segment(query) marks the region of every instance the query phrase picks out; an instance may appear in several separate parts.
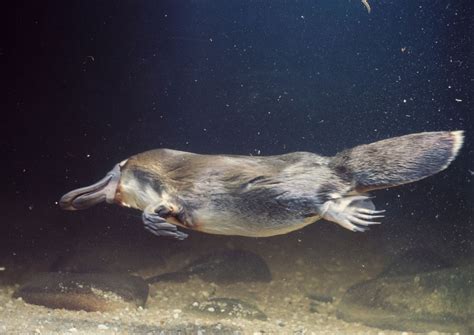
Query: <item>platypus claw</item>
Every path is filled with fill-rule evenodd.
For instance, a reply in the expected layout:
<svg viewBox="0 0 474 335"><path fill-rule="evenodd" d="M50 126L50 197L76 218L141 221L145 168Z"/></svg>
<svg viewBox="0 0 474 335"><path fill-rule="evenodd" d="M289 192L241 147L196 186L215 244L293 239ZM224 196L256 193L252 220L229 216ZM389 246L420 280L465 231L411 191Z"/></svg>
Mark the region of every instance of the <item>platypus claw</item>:
<svg viewBox="0 0 474 335"><path fill-rule="evenodd" d="M188 237L188 234L182 232L178 230L176 226L167 222L161 217L155 214L148 213L143 211L142 217L145 229L150 232L157 236L164 236L174 238L180 240L182 240Z"/></svg>
<svg viewBox="0 0 474 335"><path fill-rule="evenodd" d="M164 237L168 237L180 240L183 240L188 237L188 234L182 232L177 230L175 231L168 230L162 229L157 229L151 226L145 226L145 229L153 234L157 236Z"/></svg>
<svg viewBox="0 0 474 335"><path fill-rule="evenodd" d="M154 208L152 209L154 213L163 218L170 216L172 216L174 212L173 208L169 205L166 205L162 203L163 204L160 204Z"/></svg>
<svg viewBox="0 0 474 335"><path fill-rule="evenodd" d="M325 219L337 223L343 227L352 231L359 232L363 232L369 229L369 225L379 224L382 222L372 221L372 220L385 217L382 215L376 215L385 212L384 210L378 210L370 209L373 205L369 197L363 196L351 196L328 201L323 205L322 216Z"/></svg>

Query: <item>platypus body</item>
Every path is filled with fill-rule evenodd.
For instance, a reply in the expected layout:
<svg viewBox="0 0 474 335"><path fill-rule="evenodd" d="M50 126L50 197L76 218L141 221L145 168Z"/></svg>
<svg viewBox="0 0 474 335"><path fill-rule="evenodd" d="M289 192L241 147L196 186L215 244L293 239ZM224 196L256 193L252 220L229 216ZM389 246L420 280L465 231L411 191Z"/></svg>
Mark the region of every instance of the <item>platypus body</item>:
<svg viewBox="0 0 474 335"><path fill-rule="evenodd" d="M101 180L95 184L69 192L60 199L62 209L72 210L83 209L103 201L141 210L145 228L157 235L183 239L188 235L177 230L177 226L213 234L261 237L283 234L299 229L322 218L336 223L352 231L364 231L370 225L379 223L382 211L377 211L367 193L372 190L392 187L420 180L445 169L457 155L463 143L463 131L446 132L427 132L392 138L342 151L334 157L325 157L307 152L297 152L275 156L203 155L167 149L152 150L135 155L119 163Z"/></svg>

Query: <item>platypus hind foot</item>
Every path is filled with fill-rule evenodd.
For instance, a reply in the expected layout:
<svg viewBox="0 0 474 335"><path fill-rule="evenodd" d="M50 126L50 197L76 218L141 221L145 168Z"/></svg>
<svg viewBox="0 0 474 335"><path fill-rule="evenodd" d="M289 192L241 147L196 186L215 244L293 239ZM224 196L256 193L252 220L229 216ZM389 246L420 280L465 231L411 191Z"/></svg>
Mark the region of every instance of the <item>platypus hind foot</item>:
<svg viewBox="0 0 474 335"><path fill-rule="evenodd" d="M382 222L376 222L371 220L384 217L383 215L376 215L385 212L385 210L381 210L377 211L369 197L365 196L349 196L330 200L323 204L321 217L326 220L334 222L349 230L356 232L356 231L361 232L368 230L368 225L379 224Z"/></svg>
<svg viewBox="0 0 474 335"><path fill-rule="evenodd" d="M163 218L156 213L145 210L142 215L142 219L145 226L144 227L146 230L158 236L164 236L174 238L180 240L182 240L188 237L188 234L179 231L175 225L169 223Z"/></svg>

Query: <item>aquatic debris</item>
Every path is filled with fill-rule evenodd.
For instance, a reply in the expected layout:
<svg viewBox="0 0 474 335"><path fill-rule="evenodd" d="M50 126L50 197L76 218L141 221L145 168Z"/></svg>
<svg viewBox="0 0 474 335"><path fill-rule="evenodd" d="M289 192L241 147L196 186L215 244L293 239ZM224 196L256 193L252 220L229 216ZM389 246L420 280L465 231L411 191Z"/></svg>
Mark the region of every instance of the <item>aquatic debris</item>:
<svg viewBox="0 0 474 335"><path fill-rule="evenodd" d="M144 306L147 300L149 288L147 283L141 278L136 276L120 274L80 273L61 273L51 272L37 274L19 288L13 295L14 298L21 298L28 303L56 309L60 308L72 310L97 311L110 311L119 308Z"/></svg>
<svg viewBox="0 0 474 335"><path fill-rule="evenodd" d="M368 4L368 0L361 0L362 4L364 5L370 15L371 12L371 7L369 3Z"/></svg>
<svg viewBox="0 0 474 335"><path fill-rule="evenodd" d="M265 261L258 255L252 252L244 250L226 250L212 253L200 257L187 266L176 272L162 274L145 280L149 283L168 281L183 282L187 280L193 275L207 282L224 283L247 282L268 282L272 280L270 271Z"/></svg>
<svg viewBox="0 0 474 335"><path fill-rule="evenodd" d="M474 285L470 284L474 281L474 266L451 268L432 272L406 276L382 277L357 284L348 289L337 308L337 317L349 322L358 322L371 326L386 329L392 329L404 331L425 332L435 330L445 332L458 332L471 334L470 330L474 329L474 321L472 317L474 313Z"/></svg>
<svg viewBox="0 0 474 335"><path fill-rule="evenodd" d="M198 312L203 314L216 316L221 318L223 317L242 318L250 320L258 319L263 321L267 320L267 316L262 311L252 304L237 299L229 298L215 298L202 302L195 302L188 307L188 310Z"/></svg>

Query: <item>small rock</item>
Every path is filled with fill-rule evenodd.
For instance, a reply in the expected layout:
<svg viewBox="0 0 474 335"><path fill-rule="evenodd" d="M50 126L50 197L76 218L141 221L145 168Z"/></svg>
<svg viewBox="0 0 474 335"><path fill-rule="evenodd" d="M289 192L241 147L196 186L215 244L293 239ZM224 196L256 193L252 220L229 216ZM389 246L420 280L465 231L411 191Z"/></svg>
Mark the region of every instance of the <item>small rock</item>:
<svg viewBox="0 0 474 335"><path fill-rule="evenodd" d="M144 306L148 296L148 284L142 279L136 276L115 274L97 273L86 274L72 273L39 273L24 284L14 293L14 298L22 298L25 302L52 308L62 308L72 310L97 311L108 311L119 308Z"/></svg>
<svg viewBox="0 0 474 335"><path fill-rule="evenodd" d="M214 316L225 317L242 318L250 320L258 319L259 320L267 320L267 316L260 310L255 306L251 304L237 299L227 298L214 298L207 301L199 303L197 306L194 304L190 305L188 309L192 311Z"/></svg>
<svg viewBox="0 0 474 335"><path fill-rule="evenodd" d="M270 271L265 261L258 255L252 252L244 250L225 250L223 251L215 252L198 258L189 265L176 272L163 274L147 279L147 282L152 283L164 281L184 282L192 276L198 276L202 281L225 284L240 282L269 282L272 278Z"/></svg>
<svg viewBox="0 0 474 335"><path fill-rule="evenodd" d="M174 319L178 319L180 315L181 312L183 312L179 309L175 309L171 312L173 312L173 317Z"/></svg>
<svg viewBox="0 0 474 335"><path fill-rule="evenodd" d="M337 316L349 322L360 322L370 326L385 329L393 329L403 331L426 332L434 330L444 332L459 332L469 334L473 326L472 315L474 315L474 285L470 284L474 282L474 265L452 268L407 276L381 277L357 284L348 289L337 307Z"/></svg>
<svg viewBox="0 0 474 335"><path fill-rule="evenodd" d="M106 330L110 328L109 327L103 324L99 324L98 327L98 329L102 330Z"/></svg>
<svg viewBox="0 0 474 335"><path fill-rule="evenodd" d="M328 303L333 302L334 298L333 297L328 295L315 293L312 293L307 295L308 298L318 303Z"/></svg>

